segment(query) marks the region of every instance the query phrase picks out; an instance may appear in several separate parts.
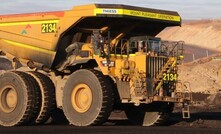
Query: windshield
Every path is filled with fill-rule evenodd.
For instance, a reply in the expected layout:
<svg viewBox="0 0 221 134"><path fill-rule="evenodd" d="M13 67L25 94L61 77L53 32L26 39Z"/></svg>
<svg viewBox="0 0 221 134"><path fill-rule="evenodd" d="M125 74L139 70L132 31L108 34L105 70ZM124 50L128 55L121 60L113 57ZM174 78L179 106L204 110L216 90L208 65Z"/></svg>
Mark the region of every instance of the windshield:
<svg viewBox="0 0 221 134"><path fill-rule="evenodd" d="M149 51L156 53L158 53L162 52L161 47L161 40L158 38L152 38L154 39L149 39L148 41L148 45Z"/></svg>
<svg viewBox="0 0 221 134"><path fill-rule="evenodd" d="M132 37L130 40L130 51L129 49L130 54L133 54L137 52L152 52L158 54L159 54L163 51L161 45L161 39L159 38L150 37L144 36L140 36L138 37Z"/></svg>

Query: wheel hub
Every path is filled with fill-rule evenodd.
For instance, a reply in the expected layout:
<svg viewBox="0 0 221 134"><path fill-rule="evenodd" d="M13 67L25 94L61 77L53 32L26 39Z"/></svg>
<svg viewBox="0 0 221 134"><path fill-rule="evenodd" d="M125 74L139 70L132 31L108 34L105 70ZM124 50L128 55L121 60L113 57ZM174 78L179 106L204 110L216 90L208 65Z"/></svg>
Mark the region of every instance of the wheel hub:
<svg viewBox="0 0 221 134"><path fill-rule="evenodd" d="M84 113L89 110L90 107L92 103L92 93L90 88L85 84L80 84L76 86L72 91L71 99L72 105L75 110L80 113Z"/></svg>
<svg viewBox="0 0 221 134"><path fill-rule="evenodd" d="M14 87L8 85L4 87L0 90L0 108L3 112L8 113L13 112L16 107L18 99L17 94L17 93Z"/></svg>

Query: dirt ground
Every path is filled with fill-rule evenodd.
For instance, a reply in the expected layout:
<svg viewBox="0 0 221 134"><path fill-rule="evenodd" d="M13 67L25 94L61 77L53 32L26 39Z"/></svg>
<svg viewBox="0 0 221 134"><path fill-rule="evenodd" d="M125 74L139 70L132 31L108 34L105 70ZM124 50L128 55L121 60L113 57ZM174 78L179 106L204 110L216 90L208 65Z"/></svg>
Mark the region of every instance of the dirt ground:
<svg viewBox="0 0 221 134"><path fill-rule="evenodd" d="M181 107L180 106L176 106L173 113L172 112L171 116L168 121L168 125L175 127L191 127L210 128L221 128L221 93L211 94L194 93L194 101L190 106L191 119L182 119Z"/></svg>

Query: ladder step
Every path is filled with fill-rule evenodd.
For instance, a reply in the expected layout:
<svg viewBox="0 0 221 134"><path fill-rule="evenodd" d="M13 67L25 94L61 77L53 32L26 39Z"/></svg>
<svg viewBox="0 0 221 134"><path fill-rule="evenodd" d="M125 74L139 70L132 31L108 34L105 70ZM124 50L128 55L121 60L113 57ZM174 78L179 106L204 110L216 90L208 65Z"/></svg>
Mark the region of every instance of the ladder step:
<svg viewBox="0 0 221 134"><path fill-rule="evenodd" d="M190 117L190 109L188 104L183 104L182 113L183 118L185 119L189 119Z"/></svg>

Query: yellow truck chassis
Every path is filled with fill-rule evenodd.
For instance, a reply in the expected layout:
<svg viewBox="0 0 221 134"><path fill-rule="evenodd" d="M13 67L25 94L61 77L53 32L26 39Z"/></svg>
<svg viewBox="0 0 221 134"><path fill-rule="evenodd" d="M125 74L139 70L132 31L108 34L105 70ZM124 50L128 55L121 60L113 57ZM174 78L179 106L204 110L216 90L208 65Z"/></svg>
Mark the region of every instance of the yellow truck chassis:
<svg viewBox="0 0 221 134"><path fill-rule="evenodd" d="M150 126L159 123L165 115L171 113L175 103L182 103L184 107L183 112L183 117L189 117L189 109L188 104L190 100L190 96L186 97L185 93L176 89L178 81L178 68L183 59L183 42L177 42L174 44L164 44L161 39L154 37L160 32L167 27L176 26L181 26L181 18L177 12L122 5L108 4L92 4L90 5L77 6L70 10L64 11L21 14L0 16L0 68L1 72L0 79L0 125L5 126L25 125L34 124L44 124L51 116L55 122L60 120L54 115L64 116L70 124L77 126L100 125L106 121L113 110L123 110L130 121L138 125Z"/></svg>

